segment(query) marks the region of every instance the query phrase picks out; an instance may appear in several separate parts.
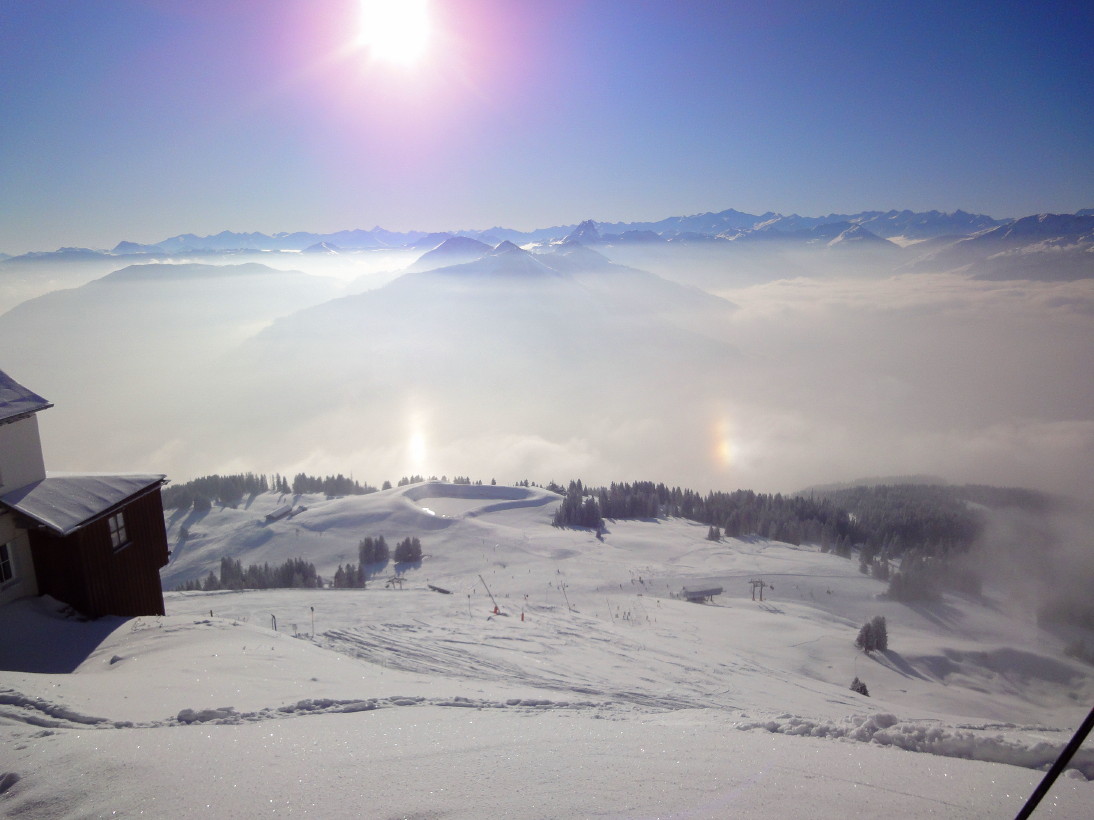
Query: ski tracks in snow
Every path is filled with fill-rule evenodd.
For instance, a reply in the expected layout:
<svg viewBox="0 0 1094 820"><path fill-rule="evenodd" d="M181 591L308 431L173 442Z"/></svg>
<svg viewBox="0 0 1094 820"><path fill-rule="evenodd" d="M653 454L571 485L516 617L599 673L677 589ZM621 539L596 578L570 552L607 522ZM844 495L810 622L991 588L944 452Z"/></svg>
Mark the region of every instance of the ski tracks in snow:
<svg viewBox="0 0 1094 820"><path fill-rule="evenodd" d="M608 700L559 700L536 698L510 698L501 700L461 697L388 696L381 698L341 699L321 698L305 699L290 704L241 712L230 706L200 709L183 709L173 717L152 721L122 721L84 714L69 707L7 689L0 689L0 725L22 725L40 729L30 737L41 738L66 730L151 729L197 725L235 725L308 716L356 713L390 708L437 707L510 710L532 714L555 710L594 711L598 717L610 718L637 707L654 710L693 707L672 697L658 700L640 692L617 691L600 693ZM817 721L786 714L767 720L738 722L738 729L870 743L937 755L1000 763L1041 770L1057 757L1064 741L1052 742L1015 733L998 732L999 725L945 727L931 721L903 721L889 713L850 716L840 721ZM1069 766L1070 774L1081 779L1094 779L1094 753L1080 751ZM551 687L549 680L535 684L541 687Z"/></svg>
<svg viewBox="0 0 1094 820"><path fill-rule="evenodd" d="M852 715L837 721L816 720L785 714L767 720L743 722L736 727L742 730L765 730L772 733L856 741L942 756L1001 763L1034 769L1044 770L1055 761L1066 742L1066 738L1056 741L1045 740L1043 735L1050 730L1032 726L1041 737L1032 736L1020 727L987 723L982 725L943 726L934 721L903 720L890 713L879 712L869 715ZM1094 750L1080 750L1069 763L1069 772L1081 779L1094 779Z"/></svg>
<svg viewBox="0 0 1094 820"><path fill-rule="evenodd" d="M582 618L572 625L568 620L514 636L485 629L472 636L464 625L387 623L327 631L315 639L321 646L362 660L413 673L481 680L562 692L584 697L594 696L622 708L664 711L717 707L734 708L724 696L733 694L725 685L730 669L726 664L701 665L656 651L624 636L595 619ZM553 620L548 613L536 612L537 620ZM621 678L632 682L628 688L617 685Z"/></svg>
<svg viewBox="0 0 1094 820"><path fill-rule="evenodd" d="M159 728L203 724L229 725L312 715L354 713L387 708L429 706L486 709L503 709L536 712L557 709L583 710L611 708L611 704L594 701L567 701L532 698L511 698L503 700L476 699L459 696L447 697L431 697L395 695L381 698L345 699L318 698L301 700L291 704L241 712L230 706L212 708L180 710L175 717L152 721L121 721L86 715L63 705L6 689L0 691L0 724L33 726L43 730L38 736L52 735L53 730Z"/></svg>

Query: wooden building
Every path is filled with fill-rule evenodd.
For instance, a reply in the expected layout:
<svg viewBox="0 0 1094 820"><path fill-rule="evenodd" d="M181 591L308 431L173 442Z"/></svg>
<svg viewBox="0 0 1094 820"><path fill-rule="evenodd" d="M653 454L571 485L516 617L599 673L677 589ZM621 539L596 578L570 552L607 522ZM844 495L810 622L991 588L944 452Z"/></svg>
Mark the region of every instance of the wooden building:
<svg viewBox="0 0 1094 820"><path fill-rule="evenodd" d="M164 607L159 571L169 560L160 489L167 479L159 474L88 475L46 474L34 413L53 406L0 371L0 603L35 594L48 594L90 617L105 615L163 615Z"/></svg>
<svg viewBox="0 0 1094 820"><path fill-rule="evenodd" d="M114 475L110 476L50 476L0 498L0 502L14 512L27 530L39 594L48 594L90 617L110 614L124 616L165 614L159 571L170 559L159 490L165 479L163 475Z"/></svg>

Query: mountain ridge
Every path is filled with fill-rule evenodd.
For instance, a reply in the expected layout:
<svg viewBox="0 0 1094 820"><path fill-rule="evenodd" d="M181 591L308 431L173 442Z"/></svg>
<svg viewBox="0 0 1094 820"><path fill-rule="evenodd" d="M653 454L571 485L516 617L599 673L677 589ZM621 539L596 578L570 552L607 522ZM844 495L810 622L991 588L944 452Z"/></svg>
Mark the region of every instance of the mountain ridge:
<svg viewBox="0 0 1094 820"><path fill-rule="evenodd" d="M618 235L630 232L652 232L664 238L693 234L710 236L727 235L764 229L805 230L838 222L857 224L884 238L897 236L922 239L949 234L968 236L980 231L1019 221L1013 218L998 219L984 214L972 214L959 209L954 211L868 210L852 214L832 213L820 216L786 215L770 211L758 215L731 209L668 217L654 221L610 222L592 220L523 231L499 226L483 229L464 229L430 233L422 230L392 231L376 226L370 229L349 229L326 233L297 231L272 233L223 231L205 236L183 233L150 243L122 240L109 250L63 248L56 251L35 251L11 257L23 260L63 253L103 254L168 253L237 250L278 250L301 251L313 245L327 243L346 250L370 250L411 247L424 240L430 242L452 236L464 236L493 244L506 239L520 244L563 239L583 224L594 224L604 234ZM1089 214L1093 209L1080 209L1074 216Z"/></svg>

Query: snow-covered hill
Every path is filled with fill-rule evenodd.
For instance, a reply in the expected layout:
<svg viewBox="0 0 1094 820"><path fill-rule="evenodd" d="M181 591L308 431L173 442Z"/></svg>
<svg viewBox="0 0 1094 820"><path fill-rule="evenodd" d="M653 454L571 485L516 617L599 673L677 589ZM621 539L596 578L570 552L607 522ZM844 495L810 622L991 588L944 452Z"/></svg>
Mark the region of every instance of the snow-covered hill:
<svg viewBox="0 0 1094 820"><path fill-rule="evenodd" d="M816 550L757 539L708 541L706 528L685 520L609 521L604 534L549 526L558 496L541 489L428 482L362 496L293 498L300 512L288 520L264 520L285 498L263 493L239 508L170 514L173 560L163 574L169 584L203 575L227 553L246 565L301 556L329 577L340 563L357 561L357 543L365 535L422 539L421 565L378 567L368 589L167 593L168 617L75 622L44 598L0 608L0 770L20 777L0 798L0 811L21 817L153 813L159 816L291 814L392 817L552 817L901 816L999 817L1015 814L1094 696L1091 670L1062 655L1060 640L993 595L910 606L879 599L883 584L858 573L856 563ZM1094 755L1085 749L1039 811L1045 817L1086 817L1093 803ZM891 649L866 656L852 644L859 624L876 615L887 617ZM712 604L687 604L676 593L696 584L724 587ZM769 583L762 602L751 598L754 577ZM848 690L853 676L867 682L872 698ZM384 587L397 568L406 579L402 590Z"/></svg>
<svg viewBox="0 0 1094 820"><path fill-rule="evenodd" d="M978 279L997 280L1065 281L1089 279L1094 275L1094 216L1079 214L1043 214L1025 217L963 238L954 237L952 242L924 248L924 253L908 265L909 270L951 270L963 272Z"/></svg>
<svg viewBox="0 0 1094 820"><path fill-rule="evenodd" d="M408 272L429 270L446 266L470 262L480 258L491 251L491 246L472 238L459 236L455 236L445 239L439 244L429 249L416 260L407 268Z"/></svg>

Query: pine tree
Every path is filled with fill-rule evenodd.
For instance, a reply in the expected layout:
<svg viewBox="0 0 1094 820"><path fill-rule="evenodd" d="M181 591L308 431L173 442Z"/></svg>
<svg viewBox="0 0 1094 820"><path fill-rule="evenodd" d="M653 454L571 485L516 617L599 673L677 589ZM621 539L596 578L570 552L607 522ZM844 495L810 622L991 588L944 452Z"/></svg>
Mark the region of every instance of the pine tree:
<svg viewBox="0 0 1094 820"><path fill-rule="evenodd" d="M855 642L855 645L867 653L872 652L876 647L876 638L874 628L872 622L868 622L861 627Z"/></svg>
<svg viewBox="0 0 1094 820"><path fill-rule="evenodd" d="M882 616L875 616L861 627L855 642L856 646L865 652L886 651L888 647L886 619Z"/></svg>
<svg viewBox="0 0 1094 820"><path fill-rule="evenodd" d="M851 690L868 697L869 696L869 692L865 683L863 682L856 676L851 684L850 688Z"/></svg>
<svg viewBox="0 0 1094 820"><path fill-rule="evenodd" d="M876 649L883 652L887 650L888 646L887 635L887 626L884 616L875 616L870 623L873 629L874 643Z"/></svg>
<svg viewBox="0 0 1094 820"><path fill-rule="evenodd" d="M876 554L876 549L872 546L867 544L860 549L859 571L864 574L868 574L874 562Z"/></svg>
<svg viewBox="0 0 1094 820"><path fill-rule="evenodd" d="M875 561L871 568L872 577L878 580L884 581L888 581L890 577L890 567L888 561L883 558Z"/></svg>
<svg viewBox="0 0 1094 820"><path fill-rule="evenodd" d="M421 544L419 539L415 537L408 537L397 544L394 554L396 563L411 563L421 561L422 555Z"/></svg>

